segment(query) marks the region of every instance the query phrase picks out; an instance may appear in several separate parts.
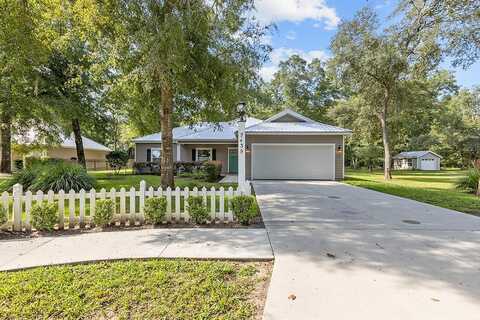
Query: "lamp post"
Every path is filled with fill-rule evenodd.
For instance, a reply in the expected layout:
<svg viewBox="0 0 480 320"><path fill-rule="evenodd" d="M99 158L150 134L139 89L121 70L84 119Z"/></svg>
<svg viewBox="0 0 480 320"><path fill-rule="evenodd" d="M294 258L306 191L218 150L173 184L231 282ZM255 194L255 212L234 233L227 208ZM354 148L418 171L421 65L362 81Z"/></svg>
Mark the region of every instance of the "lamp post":
<svg viewBox="0 0 480 320"><path fill-rule="evenodd" d="M238 128L238 186L241 191L245 192L245 153L246 149L245 142L245 134L246 112L246 106L245 102L240 102L237 106L237 111L239 115Z"/></svg>

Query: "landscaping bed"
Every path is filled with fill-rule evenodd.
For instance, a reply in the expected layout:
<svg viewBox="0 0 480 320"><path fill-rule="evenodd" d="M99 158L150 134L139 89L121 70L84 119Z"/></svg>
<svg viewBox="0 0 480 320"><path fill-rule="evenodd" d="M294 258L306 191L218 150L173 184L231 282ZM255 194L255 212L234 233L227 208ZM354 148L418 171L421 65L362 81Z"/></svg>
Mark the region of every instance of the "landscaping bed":
<svg viewBox="0 0 480 320"><path fill-rule="evenodd" d="M27 270L11 272L0 272L0 319L36 319L40 318L59 319L238 319L261 319L272 267L272 262L241 262L178 260L150 260L144 261L131 260L125 261L34 268Z"/></svg>

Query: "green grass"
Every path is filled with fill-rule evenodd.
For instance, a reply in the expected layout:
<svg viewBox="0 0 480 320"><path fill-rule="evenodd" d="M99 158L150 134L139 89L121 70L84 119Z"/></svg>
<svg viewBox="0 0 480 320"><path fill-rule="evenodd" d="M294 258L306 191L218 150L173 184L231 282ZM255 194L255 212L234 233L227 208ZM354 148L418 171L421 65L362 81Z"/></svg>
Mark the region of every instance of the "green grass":
<svg viewBox="0 0 480 320"><path fill-rule="evenodd" d="M118 190L123 187L128 190L132 185L138 190L141 181L145 180L148 187L152 186L156 188L160 186L160 176L154 175L145 175L123 174L116 175L108 171L103 171L99 172L90 172L91 175L97 179L97 187L98 191L102 188L109 190L114 187ZM191 190L195 186L199 188L204 186L207 188L215 187L217 189L222 186L226 189L230 186L236 188L236 184L228 184L212 183L191 178L177 177L175 179L175 185L183 189L183 188L188 186Z"/></svg>
<svg viewBox="0 0 480 320"><path fill-rule="evenodd" d="M429 172L425 171L394 171L392 180L387 182L383 178L383 171L378 171L370 172L366 170L354 170L350 169L346 171L345 183L366 188L423 202L438 206L455 210L480 216L480 198L472 194L462 192L454 187L459 178L465 175L467 171L457 170L446 170Z"/></svg>
<svg viewBox="0 0 480 320"><path fill-rule="evenodd" d="M129 261L47 267L43 267L13 272L0 272L0 319L177 319L251 319L259 312L254 295L268 278L269 269L265 263L240 263L213 261L161 260L138 261Z"/></svg>
<svg viewBox="0 0 480 320"><path fill-rule="evenodd" d="M105 188L108 192L111 188L115 188L118 192L122 187L128 190L133 186L138 190L142 180L145 180L147 184L147 188L151 186L157 188L161 185L160 176L154 175L137 175L131 174L131 170L129 171L122 171L120 174L116 175L111 171L96 171L88 172L97 180L96 191ZM234 188L238 187L236 183L213 183L191 178L183 177L175 177L175 186L182 188L189 187L191 190L194 186L200 189L204 186L209 189L213 186L217 189L223 187L226 189L231 186ZM2 177L0 180L0 191L5 191L8 182L11 178Z"/></svg>

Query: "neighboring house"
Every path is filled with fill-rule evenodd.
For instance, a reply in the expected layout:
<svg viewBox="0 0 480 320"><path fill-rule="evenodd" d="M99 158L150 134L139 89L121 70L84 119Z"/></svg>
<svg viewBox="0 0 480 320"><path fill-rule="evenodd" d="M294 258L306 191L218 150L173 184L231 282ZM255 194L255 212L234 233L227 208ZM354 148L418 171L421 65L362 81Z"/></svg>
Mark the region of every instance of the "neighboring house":
<svg viewBox="0 0 480 320"><path fill-rule="evenodd" d="M77 161L76 145L73 137L65 137L58 145L54 145L42 147L40 151L33 151L25 155L22 155L13 153L13 163L17 160L23 160L24 157L30 156L44 158L60 159L68 161ZM107 166L106 159L106 155L112 151L111 149L91 139L82 136L85 155L88 169L105 169Z"/></svg>
<svg viewBox="0 0 480 320"><path fill-rule="evenodd" d="M393 157L394 165L394 170L440 170L440 164L442 157L439 155L431 151L411 151L407 152L403 152Z"/></svg>
<svg viewBox="0 0 480 320"><path fill-rule="evenodd" d="M253 118L247 118L246 125L246 178L251 180L258 179L308 179L339 180L344 178L344 137L351 134L350 130L320 123L287 109L264 121ZM222 173L237 173L238 167L237 134L237 121L216 123L203 123L196 125L173 128L174 161L195 161L214 160L222 162ZM159 161L161 150L161 132L134 139L135 147L135 162L142 162Z"/></svg>

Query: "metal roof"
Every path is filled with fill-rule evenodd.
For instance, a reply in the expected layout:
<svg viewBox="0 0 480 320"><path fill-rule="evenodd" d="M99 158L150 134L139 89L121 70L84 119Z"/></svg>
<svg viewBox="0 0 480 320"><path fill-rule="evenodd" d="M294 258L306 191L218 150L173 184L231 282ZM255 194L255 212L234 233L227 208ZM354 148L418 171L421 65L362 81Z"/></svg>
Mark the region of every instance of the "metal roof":
<svg viewBox="0 0 480 320"><path fill-rule="evenodd" d="M441 156L431 151L426 150L424 151L410 151L402 152L392 158L395 159L401 159L418 158L430 153L440 158L442 158Z"/></svg>
<svg viewBox="0 0 480 320"><path fill-rule="evenodd" d="M246 127L246 134L327 134L350 135L353 131L346 129L317 122L295 112L289 109L285 110L275 115L264 121L254 118L247 118ZM202 123L191 126L178 127L173 129L173 141L237 141L236 133L238 129L238 120L228 122L212 123ZM134 139L133 142L140 143L161 143L161 133L156 133ZM290 115L299 120L299 122L273 122L285 115Z"/></svg>
<svg viewBox="0 0 480 320"><path fill-rule="evenodd" d="M109 151L113 151L111 149L93 140L83 136L82 135L83 147L86 150ZM73 137L70 136L63 139L63 140L60 144L60 146L64 148L75 149L76 147L75 141Z"/></svg>
<svg viewBox="0 0 480 320"><path fill-rule="evenodd" d="M173 129L173 141L189 141L191 140L212 141L220 140L218 141L236 141L236 132L238 128L236 120L228 122L212 123L204 123L188 126L177 127ZM149 135L148 135L134 139L133 142L142 143L161 143L161 132ZM246 127L254 125L262 121L258 119L249 117L247 118Z"/></svg>
<svg viewBox="0 0 480 320"><path fill-rule="evenodd" d="M263 122L256 125L247 128L245 133L313 133L340 134L351 134L351 130L333 126L326 124L315 122Z"/></svg>

